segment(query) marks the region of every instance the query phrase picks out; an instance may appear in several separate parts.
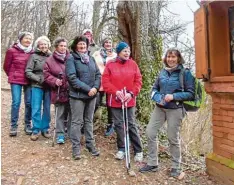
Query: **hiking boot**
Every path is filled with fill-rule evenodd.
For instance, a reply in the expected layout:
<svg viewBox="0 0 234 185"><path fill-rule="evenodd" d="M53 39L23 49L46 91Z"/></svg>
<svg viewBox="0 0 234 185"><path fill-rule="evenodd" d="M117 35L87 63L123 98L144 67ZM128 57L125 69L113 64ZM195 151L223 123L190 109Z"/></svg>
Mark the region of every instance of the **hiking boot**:
<svg viewBox="0 0 234 185"><path fill-rule="evenodd" d="M10 129L9 136L12 137L17 136L17 127L11 127Z"/></svg>
<svg viewBox="0 0 234 185"><path fill-rule="evenodd" d="M90 148L87 148L88 150L92 155L93 156L99 156L100 154L100 152L94 147Z"/></svg>
<svg viewBox="0 0 234 185"><path fill-rule="evenodd" d="M38 140L39 136L39 134L37 133L32 133L31 137L29 138L33 141L34 141Z"/></svg>
<svg viewBox="0 0 234 185"><path fill-rule="evenodd" d="M73 154L73 159L76 160L80 160L81 159L81 155L79 153L77 154Z"/></svg>
<svg viewBox="0 0 234 185"><path fill-rule="evenodd" d="M32 133L32 128L30 126L26 126L24 129L26 135L31 135Z"/></svg>
<svg viewBox="0 0 234 185"><path fill-rule="evenodd" d="M143 173L148 172L157 172L158 170L158 166L151 166L147 164L145 166L139 169L139 172Z"/></svg>
<svg viewBox="0 0 234 185"><path fill-rule="evenodd" d="M65 143L65 139L64 135L58 135L57 140L57 144L64 144Z"/></svg>
<svg viewBox="0 0 234 185"><path fill-rule="evenodd" d="M124 159L125 155L125 152L123 151L118 151L115 156L116 159L120 160Z"/></svg>
<svg viewBox="0 0 234 185"><path fill-rule="evenodd" d="M178 169L172 168L169 175L171 176L169 177L176 177L176 178L180 176L182 174L182 170L180 169Z"/></svg>
<svg viewBox="0 0 234 185"><path fill-rule="evenodd" d="M45 132L43 132L41 133L43 137L48 138L48 139L51 138L51 134L47 131Z"/></svg>
<svg viewBox="0 0 234 185"><path fill-rule="evenodd" d="M143 160L143 152L139 152L138 154L137 152L134 158L134 161L137 162L142 162Z"/></svg>
<svg viewBox="0 0 234 185"><path fill-rule="evenodd" d="M107 137L113 134L114 133L114 129L112 125L110 126L108 126L106 131L104 135L106 137Z"/></svg>

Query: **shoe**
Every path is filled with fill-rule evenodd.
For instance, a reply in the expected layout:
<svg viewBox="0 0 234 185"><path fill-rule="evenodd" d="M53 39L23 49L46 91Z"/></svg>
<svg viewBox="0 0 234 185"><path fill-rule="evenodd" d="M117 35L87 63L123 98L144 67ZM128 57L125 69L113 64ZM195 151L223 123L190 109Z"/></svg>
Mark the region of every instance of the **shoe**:
<svg viewBox="0 0 234 185"><path fill-rule="evenodd" d="M92 155L93 156L99 156L100 154L100 152L94 147L90 148L87 148L88 150Z"/></svg>
<svg viewBox="0 0 234 185"><path fill-rule="evenodd" d="M73 159L76 160L80 160L81 159L81 155L79 154L73 154Z"/></svg>
<svg viewBox="0 0 234 185"><path fill-rule="evenodd" d="M39 136L39 134L37 133L32 133L31 137L29 138L33 141L34 141L38 140Z"/></svg>
<svg viewBox="0 0 234 185"><path fill-rule="evenodd" d="M120 160L124 159L125 155L125 152L121 151L118 151L115 156L116 159Z"/></svg>
<svg viewBox="0 0 234 185"><path fill-rule="evenodd" d="M27 135L31 135L32 133L32 128L30 126L26 126L24 130L26 134Z"/></svg>
<svg viewBox="0 0 234 185"><path fill-rule="evenodd" d="M143 152L139 152L138 154L137 152L134 158L134 161L137 162L142 162L143 160Z"/></svg>
<svg viewBox="0 0 234 185"><path fill-rule="evenodd" d="M17 127L11 127L10 129L9 136L12 137L17 136Z"/></svg>
<svg viewBox="0 0 234 185"><path fill-rule="evenodd" d="M139 169L139 172L143 173L148 172L157 172L158 170L158 166L151 166L147 164L145 166Z"/></svg>
<svg viewBox="0 0 234 185"><path fill-rule="evenodd" d="M113 134L114 133L114 129L112 125L108 127L107 128L107 129L104 135L106 136L104 137L107 137Z"/></svg>
<svg viewBox="0 0 234 185"><path fill-rule="evenodd" d="M43 137L48 138L48 139L51 138L51 134L47 131L45 132L43 132L41 133Z"/></svg>
<svg viewBox="0 0 234 185"><path fill-rule="evenodd" d="M64 135L58 135L57 140L57 144L64 144L65 143L65 139Z"/></svg>
<svg viewBox="0 0 234 185"><path fill-rule="evenodd" d="M182 174L182 170L180 169L178 169L172 168L169 175L171 176L169 177L178 177Z"/></svg>

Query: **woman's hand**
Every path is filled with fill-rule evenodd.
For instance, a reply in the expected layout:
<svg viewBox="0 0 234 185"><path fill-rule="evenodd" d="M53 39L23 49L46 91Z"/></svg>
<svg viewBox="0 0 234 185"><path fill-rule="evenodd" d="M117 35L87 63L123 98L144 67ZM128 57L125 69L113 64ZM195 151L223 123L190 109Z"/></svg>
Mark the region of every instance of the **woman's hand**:
<svg viewBox="0 0 234 185"><path fill-rule="evenodd" d="M125 97L124 98L124 102L128 102L127 103L132 99L132 95L130 93L126 93Z"/></svg>
<svg viewBox="0 0 234 185"><path fill-rule="evenodd" d="M58 79L57 79L55 83L57 86L62 86L62 80Z"/></svg>
<svg viewBox="0 0 234 185"><path fill-rule="evenodd" d="M173 100L174 99L172 94L167 94L164 99L166 101L164 102L169 102Z"/></svg>
<svg viewBox="0 0 234 185"><path fill-rule="evenodd" d="M92 88L89 92L88 94L89 96L93 96L97 93L97 89L96 88Z"/></svg>
<svg viewBox="0 0 234 185"><path fill-rule="evenodd" d="M122 91L116 91L116 95L119 100L123 101L125 96L124 95Z"/></svg>

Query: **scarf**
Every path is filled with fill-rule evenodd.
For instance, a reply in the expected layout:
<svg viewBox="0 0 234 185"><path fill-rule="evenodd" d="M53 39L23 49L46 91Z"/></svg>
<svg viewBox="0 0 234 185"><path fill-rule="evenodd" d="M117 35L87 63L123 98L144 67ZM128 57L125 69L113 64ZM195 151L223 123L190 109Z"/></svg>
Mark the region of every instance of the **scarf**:
<svg viewBox="0 0 234 185"><path fill-rule="evenodd" d="M59 52L55 50L54 53L56 54L57 58L58 58L63 61L65 60L66 54L67 53L59 53Z"/></svg>
<svg viewBox="0 0 234 185"><path fill-rule="evenodd" d="M81 59L81 62L87 64L89 63L90 59L89 54L88 56L88 52L84 53L76 52L80 55Z"/></svg>
<svg viewBox="0 0 234 185"><path fill-rule="evenodd" d="M31 45L27 47L23 46L20 42L16 44L18 45L17 46L26 53L30 53L32 50L32 44L29 44Z"/></svg>
<svg viewBox="0 0 234 185"><path fill-rule="evenodd" d="M169 67L165 67L165 71L166 70L171 73L172 72L176 70L178 66L178 63L176 66L171 68Z"/></svg>
<svg viewBox="0 0 234 185"><path fill-rule="evenodd" d="M110 49L108 50L103 47L102 49L101 47L100 54L102 56L104 67L106 64L106 60L108 56L112 56L113 52L113 49Z"/></svg>

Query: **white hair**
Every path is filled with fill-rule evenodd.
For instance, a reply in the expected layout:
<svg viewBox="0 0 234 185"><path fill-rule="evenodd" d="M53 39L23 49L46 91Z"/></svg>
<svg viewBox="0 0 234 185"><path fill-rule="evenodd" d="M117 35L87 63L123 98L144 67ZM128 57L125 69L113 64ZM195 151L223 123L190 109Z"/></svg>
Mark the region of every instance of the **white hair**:
<svg viewBox="0 0 234 185"><path fill-rule="evenodd" d="M51 47L51 43L48 37L46 36L41 36L37 38L34 44L34 48L38 48L38 43L42 40L46 41L48 45L48 47Z"/></svg>

